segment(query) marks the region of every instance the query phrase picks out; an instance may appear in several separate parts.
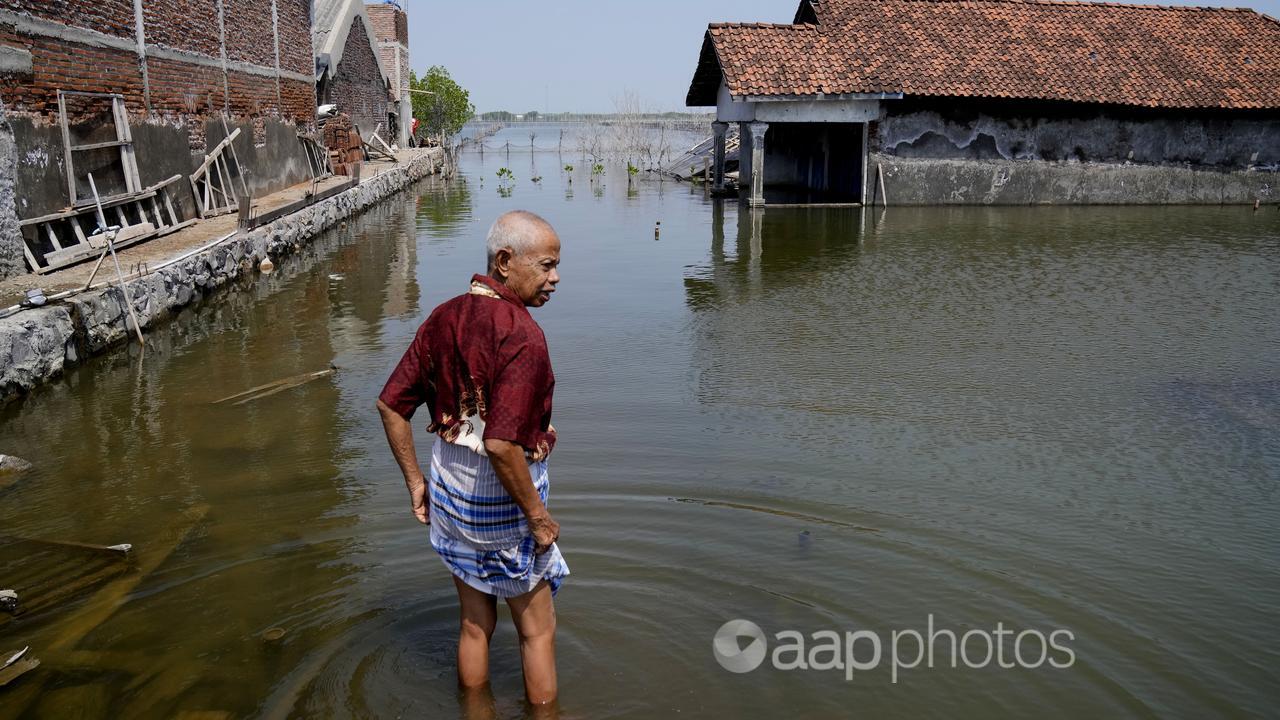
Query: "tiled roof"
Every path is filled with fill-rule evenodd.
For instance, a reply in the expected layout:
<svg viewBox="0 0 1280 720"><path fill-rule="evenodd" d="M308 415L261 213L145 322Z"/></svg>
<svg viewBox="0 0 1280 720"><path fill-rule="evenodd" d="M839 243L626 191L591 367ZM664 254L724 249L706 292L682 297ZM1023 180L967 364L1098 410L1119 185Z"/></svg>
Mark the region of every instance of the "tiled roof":
<svg viewBox="0 0 1280 720"><path fill-rule="evenodd" d="M817 24L711 24L706 34L702 54L687 100L689 105L714 105L721 76L734 97L862 93L902 93L908 95L1037 99L1155 107L1239 109L1280 107L1280 22L1250 9L1172 7L1033 0L815 0L802 3L796 19L817 18Z"/></svg>

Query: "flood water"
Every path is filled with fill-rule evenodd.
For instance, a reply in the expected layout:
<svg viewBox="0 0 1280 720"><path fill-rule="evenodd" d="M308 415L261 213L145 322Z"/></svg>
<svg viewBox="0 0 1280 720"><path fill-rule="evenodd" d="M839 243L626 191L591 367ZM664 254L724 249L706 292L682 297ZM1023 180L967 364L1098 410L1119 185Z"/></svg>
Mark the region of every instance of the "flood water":
<svg viewBox="0 0 1280 720"><path fill-rule="evenodd" d="M123 348L0 410L0 451L28 458L36 467L0 493L0 536L135 546L132 564L113 570L100 552L11 541L0 547L0 586L62 595L45 607L0 623L0 652L29 645L42 666L0 692L0 717L456 717L463 713L454 683L455 590L410 507L372 403L424 316L483 269L485 229L500 211L526 207L551 219L564 240L561 291L534 315L546 332L557 377L551 503L571 573L557 599L561 703L565 717L1216 717L1272 715L1280 702L1276 632L1280 599L1280 211L1225 208L742 209L681 184L646 178L631 185L617 167L593 183L586 163L550 154L464 155L459 179L423 183L320 239L242 292L223 295L151 332L145 356ZM747 675L723 670L712 651L712 636L731 619L752 620L766 633L770 659ZM499 716L523 714L516 636L502 608L491 663ZM875 633L883 645L878 665L867 633L853 645L858 669L834 668L821 631ZM332 365L336 374L238 406L213 400ZM1031 635L1014 663L1015 633L1058 634L1075 662L1053 668ZM771 667L785 630L800 632L810 669ZM893 633L906 664L933 627L933 667L892 668ZM955 666L944 631L974 634ZM415 420L420 458L430 446L421 414ZM1008 667L981 661L998 644ZM516 180L500 186L495 170L506 165Z"/></svg>

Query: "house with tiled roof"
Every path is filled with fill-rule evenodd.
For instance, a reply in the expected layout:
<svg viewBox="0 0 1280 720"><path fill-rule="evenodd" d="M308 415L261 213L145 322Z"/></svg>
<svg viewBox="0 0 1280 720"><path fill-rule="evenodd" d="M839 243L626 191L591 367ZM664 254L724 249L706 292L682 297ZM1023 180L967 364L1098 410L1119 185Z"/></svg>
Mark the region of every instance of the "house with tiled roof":
<svg viewBox="0 0 1280 720"><path fill-rule="evenodd" d="M1034 0L802 0L791 24L719 23L708 26L686 104L716 107L716 186L724 187L723 139L730 123L741 123L740 195L753 205L788 201L915 204L1156 203L1218 203L1280 200L1280 21L1249 9L1180 7Z"/></svg>

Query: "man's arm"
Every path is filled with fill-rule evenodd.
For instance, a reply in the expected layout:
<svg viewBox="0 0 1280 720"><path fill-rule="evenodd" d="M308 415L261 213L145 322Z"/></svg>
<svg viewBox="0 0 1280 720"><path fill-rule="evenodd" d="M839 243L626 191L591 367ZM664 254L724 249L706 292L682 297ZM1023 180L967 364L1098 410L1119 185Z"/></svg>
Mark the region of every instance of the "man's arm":
<svg viewBox="0 0 1280 720"><path fill-rule="evenodd" d="M559 525L551 516L541 499L535 487L526 462L524 448L516 443L498 439L485 439L484 445L491 464L504 488L523 512L535 541L537 553L544 553L558 539Z"/></svg>
<svg viewBox="0 0 1280 720"><path fill-rule="evenodd" d="M426 487L425 478L418 464L413 438L411 423L380 399L376 403L380 413L390 448L402 472L411 497L412 512L422 524L429 523L429 511L425 501Z"/></svg>

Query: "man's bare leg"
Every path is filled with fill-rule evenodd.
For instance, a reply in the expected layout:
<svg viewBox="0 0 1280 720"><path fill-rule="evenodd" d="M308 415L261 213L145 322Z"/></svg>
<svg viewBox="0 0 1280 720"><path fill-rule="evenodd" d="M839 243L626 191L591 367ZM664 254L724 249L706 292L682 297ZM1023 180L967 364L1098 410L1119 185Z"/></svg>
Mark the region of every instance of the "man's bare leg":
<svg viewBox="0 0 1280 720"><path fill-rule="evenodd" d="M520 647L526 696L530 704L543 705L555 702L557 695L557 683L554 640L556 620L550 585L544 580L532 591L523 595L507 599L520 639Z"/></svg>
<svg viewBox="0 0 1280 720"><path fill-rule="evenodd" d="M483 687L489 681L489 643L496 626L496 597L471 587L457 577L453 576L460 603L460 631L458 649L458 677L460 686L467 689Z"/></svg>

